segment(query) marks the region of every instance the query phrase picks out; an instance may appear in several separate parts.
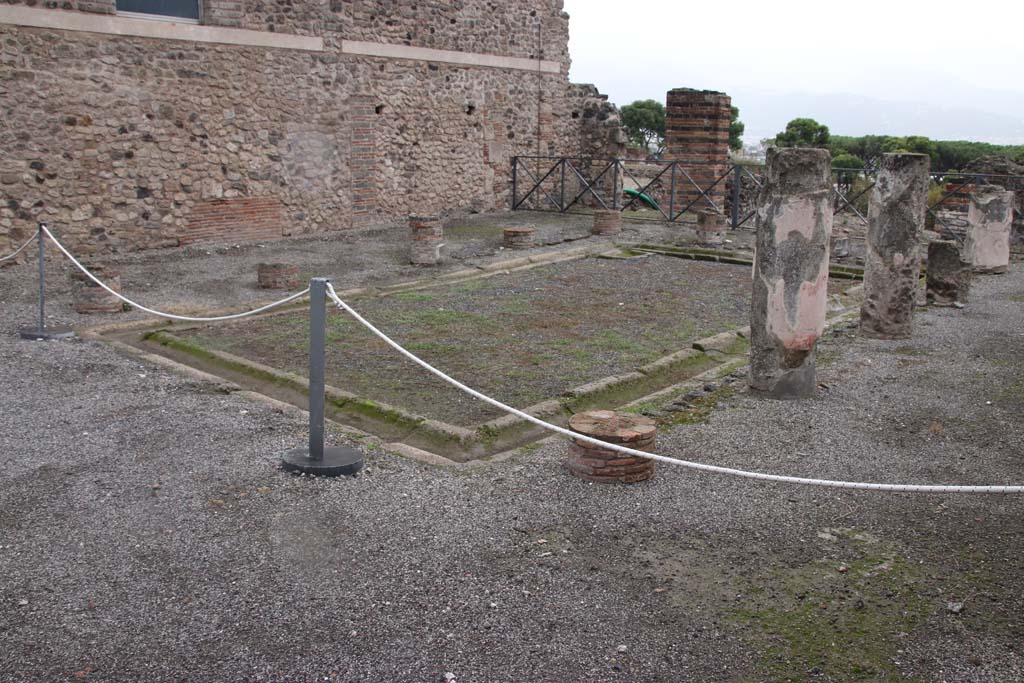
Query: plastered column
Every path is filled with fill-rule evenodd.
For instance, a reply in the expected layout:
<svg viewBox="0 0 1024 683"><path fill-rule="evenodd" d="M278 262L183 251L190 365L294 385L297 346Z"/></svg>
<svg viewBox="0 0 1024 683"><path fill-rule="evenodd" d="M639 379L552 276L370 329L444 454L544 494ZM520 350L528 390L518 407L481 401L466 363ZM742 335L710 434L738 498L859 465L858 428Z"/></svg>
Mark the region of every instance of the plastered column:
<svg viewBox="0 0 1024 683"><path fill-rule="evenodd" d="M980 273L1006 273L1009 261L1009 247L1013 213L1014 193L995 186L982 186L970 195L967 236L964 245L965 260L972 264L974 271Z"/></svg>
<svg viewBox="0 0 1024 683"><path fill-rule="evenodd" d="M898 339L910 337L920 271L920 240L924 227L928 187L929 156L922 154L885 154L882 158L878 176L869 201L864 288L864 298L860 312L860 329L862 335L875 338Z"/></svg>
<svg viewBox="0 0 1024 683"><path fill-rule="evenodd" d="M768 150L766 180L758 200L756 251L754 263L752 296L750 384L752 391L774 398L793 399L809 397L815 392L815 344L824 330L827 296L829 246L833 220L830 198L830 154L823 149L772 149Z"/></svg>

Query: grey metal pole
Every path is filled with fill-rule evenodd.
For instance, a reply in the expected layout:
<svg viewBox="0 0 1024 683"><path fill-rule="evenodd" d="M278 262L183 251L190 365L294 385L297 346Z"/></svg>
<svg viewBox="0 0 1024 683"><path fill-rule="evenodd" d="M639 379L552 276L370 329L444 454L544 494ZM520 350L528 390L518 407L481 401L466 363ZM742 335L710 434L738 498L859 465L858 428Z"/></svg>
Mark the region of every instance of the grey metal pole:
<svg viewBox="0 0 1024 683"><path fill-rule="evenodd" d="M39 222L37 232L38 260L39 311L39 316L38 331L43 332L45 328L45 265L44 234L43 230L46 224Z"/></svg>
<svg viewBox="0 0 1024 683"><path fill-rule="evenodd" d="M743 177L743 167L739 164L734 165L734 174L731 213L731 226L734 231L739 227L739 206L741 199L741 189Z"/></svg>
<svg viewBox="0 0 1024 683"><path fill-rule="evenodd" d="M559 202L560 206L560 212L566 212L565 200L566 180L566 166L567 160L563 156L561 164L561 194Z"/></svg>
<svg viewBox="0 0 1024 683"><path fill-rule="evenodd" d="M613 209L620 209L619 177L619 159L614 159L613 176Z"/></svg>
<svg viewBox="0 0 1024 683"><path fill-rule="evenodd" d="M325 359L327 287L329 280L325 278L313 278L310 282L310 303L309 394L309 436L308 447L293 449L282 455L281 466L287 471L324 476L355 475L363 466L363 457L360 452L347 446L325 447Z"/></svg>
<svg viewBox="0 0 1024 683"><path fill-rule="evenodd" d="M311 460L323 461L325 405L325 351L326 329L326 287L328 280L324 278L313 278L310 282L310 320L309 377L309 456Z"/></svg>
<svg viewBox="0 0 1024 683"><path fill-rule="evenodd" d="M62 326L47 328L45 324L45 236L44 231L46 224L39 221L37 234L38 246L38 268L39 308L37 326L19 329L19 335L22 339L35 340L53 340L71 338L75 336L74 332L71 328Z"/></svg>
<svg viewBox="0 0 1024 683"><path fill-rule="evenodd" d="M512 195L511 210L517 210L517 182L518 160L518 156L514 156L512 162Z"/></svg>
<svg viewBox="0 0 1024 683"><path fill-rule="evenodd" d="M674 202L676 191L676 178L677 162L673 161L671 164L670 183L669 216L669 221L673 222L675 218L674 206Z"/></svg>

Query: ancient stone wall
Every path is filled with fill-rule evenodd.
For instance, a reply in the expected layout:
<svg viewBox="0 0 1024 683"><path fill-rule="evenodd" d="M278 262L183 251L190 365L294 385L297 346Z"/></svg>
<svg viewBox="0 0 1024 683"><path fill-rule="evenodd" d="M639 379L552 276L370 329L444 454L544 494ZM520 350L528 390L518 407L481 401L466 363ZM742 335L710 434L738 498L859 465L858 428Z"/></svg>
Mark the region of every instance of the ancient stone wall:
<svg viewBox="0 0 1024 683"><path fill-rule="evenodd" d="M19 24L0 8L0 248L29 234L38 220L48 220L80 252L171 246L187 242L240 240L341 229L428 212L507 208L512 156L525 154L614 156L622 147L617 111L592 87L568 84L567 21L559 0L433 2L276 0L236 2L206 1L200 28L213 38L178 40ZM297 48L223 43L280 38L285 34L311 37ZM89 17L97 13L34 7L34 16Z"/></svg>

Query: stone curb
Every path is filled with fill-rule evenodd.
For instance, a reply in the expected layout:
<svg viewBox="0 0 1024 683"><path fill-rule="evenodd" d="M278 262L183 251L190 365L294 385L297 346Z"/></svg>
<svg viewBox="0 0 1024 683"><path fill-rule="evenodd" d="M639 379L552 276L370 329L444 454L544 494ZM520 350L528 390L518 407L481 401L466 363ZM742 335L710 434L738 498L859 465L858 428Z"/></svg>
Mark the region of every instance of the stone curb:
<svg viewBox="0 0 1024 683"><path fill-rule="evenodd" d="M741 337L734 331L729 331L698 340L692 344L692 348L696 350L706 352L710 350L718 351L724 353L728 353L728 349L734 345Z"/></svg>

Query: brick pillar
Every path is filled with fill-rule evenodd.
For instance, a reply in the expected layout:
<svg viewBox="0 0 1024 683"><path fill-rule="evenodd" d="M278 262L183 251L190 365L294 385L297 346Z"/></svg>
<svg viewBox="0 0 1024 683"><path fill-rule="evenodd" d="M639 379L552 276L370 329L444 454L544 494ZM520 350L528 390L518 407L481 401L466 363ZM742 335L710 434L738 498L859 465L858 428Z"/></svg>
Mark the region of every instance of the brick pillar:
<svg viewBox="0 0 1024 683"><path fill-rule="evenodd" d="M667 92L666 123L666 145L664 159L678 162L695 183L705 191L720 208L724 206L726 183L725 179L709 192L707 188L720 176L726 173L729 167L729 130L731 115L731 97L720 92L678 88ZM700 196L691 184L679 174L676 183L676 196L675 207L682 208ZM697 210L710 207L707 201L702 199L691 208Z"/></svg>
<svg viewBox="0 0 1024 683"><path fill-rule="evenodd" d="M826 150L793 148L768 148L766 181L759 196L752 298L750 385L753 392L774 398L793 399L811 397L816 389L815 360L816 342L824 330L829 269L829 244L832 228L830 155Z"/></svg>

